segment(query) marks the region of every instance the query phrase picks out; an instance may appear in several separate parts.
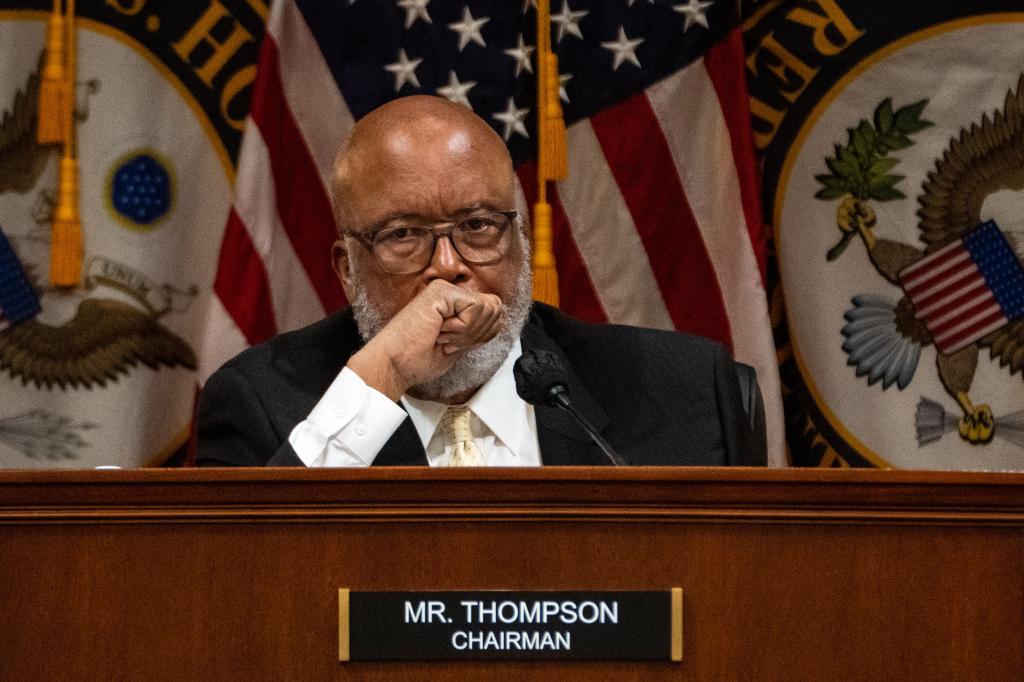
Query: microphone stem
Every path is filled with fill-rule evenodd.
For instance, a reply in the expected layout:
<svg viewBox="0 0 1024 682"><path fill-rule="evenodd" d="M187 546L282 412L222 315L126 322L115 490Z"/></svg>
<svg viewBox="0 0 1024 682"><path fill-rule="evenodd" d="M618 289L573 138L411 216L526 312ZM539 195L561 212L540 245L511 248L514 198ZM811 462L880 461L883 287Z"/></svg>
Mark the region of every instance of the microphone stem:
<svg viewBox="0 0 1024 682"><path fill-rule="evenodd" d="M618 466L626 466L625 461L612 448L573 405L567 394L563 391L553 392L552 398L555 404L569 412L587 432L613 465Z"/></svg>

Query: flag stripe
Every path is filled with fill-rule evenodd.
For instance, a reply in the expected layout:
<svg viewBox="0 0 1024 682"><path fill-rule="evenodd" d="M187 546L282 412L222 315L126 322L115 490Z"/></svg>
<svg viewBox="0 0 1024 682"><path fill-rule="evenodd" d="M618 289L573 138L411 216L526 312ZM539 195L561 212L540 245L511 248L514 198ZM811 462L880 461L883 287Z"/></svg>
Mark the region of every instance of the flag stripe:
<svg viewBox="0 0 1024 682"><path fill-rule="evenodd" d="M602 306L611 322L664 329L673 329L673 322L662 298L648 256L627 206L589 121L580 121L567 129L569 177L558 183L558 191L582 258L593 281Z"/></svg>
<svg viewBox="0 0 1024 682"><path fill-rule="evenodd" d="M766 240L762 219L762 208L760 200L761 180L755 154L749 102L744 89L736 87L737 74L745 74L745 55L742 32L733 30L728 37L710 48L704 56L704 63L717 97L720 112L726 123L732 154L741 194L741 203L749 236L763 287L766 281Z"/></svg>
<svg viewBox="0 0 1024 682"><path fill-rule="evenodd" d="M344 305L344 296L329 263L331 247L337 237L332 212L317 169L299 132L283 95L281 77L278 67L276 43L270 35L264 37L260 65L265 65L254 88L251 115L261 132L271 160L278 211L284 228L324 308L331 312Z"/></svg>
<svg viewBox="0 0 1024 682"><path fill-rule="evenodd" d="M234 209L229 214L213 287L215 293L250 345L266 340L277 333L277 326L274 318L269 279L262 261L254 248L249 235Z"/></svg>
<svg viewBox="0 0 1024 682"><path fill-rule="evenodd" d="M547 198L552 210L553 247L559 275L560 308L570 315L592 322L607 322L607 317L598 299L596 291L573 236L569 223L557 192L553 185L549 190ZM520 165L517 169L517 175L527 204L532 208L537 198L537 186L536 163L532 161Z"/></svg>
<svg viewBox="0 0 1024 682"><path fill-rule="evenodd" d="M710 73L700 61L648 88L648 98L664 132L675 164L674 171L681 179L712 261L732 334L732 344L735 358L755 368L763 393L776 396L780 389L774 344L771 334L749 334L751 326L770 330L770 319L763 277L763 231L758 213L751 214L742 185L740 170L730 160L739 153ZM782 444L784 438L782 407L777 401L765 404L769 442ZM700 134L671 122L679 120L700 121ZM746 156L753 166L752 146ZM780 445L777 463L783 463ZM760 235L752 243L750 232ZM718 163L708 163L707 159L717 159Z"/></svg>
<svg viewBox="0 0 1024 682"><path fill-rule="evenodd" d="M979 283L984 283L983 278L972 263L970 271L963 273L959 277L932 288L917 297L911 295L910 298L917 308L919 317L926 319L938 308L944 305L950 298L958 295L963 290L967 288L973 288Z"/></svg>
<svg viewBox="0 0 1024 682"><path fill-rule="evenodd" d="M275 182L270 170L272 162L259 129L253 125L243 138L239 161L254 169L239 184L240 193L235 205L235 212L249 234L254 248L266 267L269 279L275 282L271 289L275 316L280 328L289 329L300 327L322 318L326 313L282 225L276 203Z"/></svg>
<svg viewBox="0 0 1024 682"><path fill-rule="evenodd" d="M949 259L939 268L930 271L923 276L916 279L913 283L909 282L905 283L906 290L909 295L921 299L926 298L933 292L941 288L945 282L954 281L954 278L963 277L966 270L978 270L968 253L964 252Z"/></svg>
<svg viewBox="0 0 1024 682"><path fill-rule="evenodd" d="M925 272L940 266L949 260L958 256L953 252L965 251L962 241L957 241L949 244L904 269L899 275L902 283L906 286L911 286L917 278Z"/></svg>
<svg viewBox="0 0 1024 682"><path fill-rule="evenodd" d="M989 333L998 329L1007 323L1007 319L999 309L980 319L973 325L964 329L959 335L944 339L942 346L943 352L949 354L969 345Z"/></svg>
<svg viewBox="0 0 1024 682"><path fill-rule="evenodd" d="M247 348L250 344L228 311L224 308L223 303L218 294L210 297L206 323L203 335L203 352L199 359L198 382L201 387L213 372L230 359Z"/></svg>
<svg viewBox="0 0 1024 682"><path fill-rule="evenodd" d="M283 91L298 128L316 166L325 192L329 192L335 154L355 122L347 106L301 11L291 2L284 2L282 11L272 13L267 30L274 38L280 63L280 73L302 76L283 78ZM331 125L322 125L324 111L330 112ZM310 92L316 94L315 106L311 106Z"/></svg>
<svg viewBox="0 0 1024 682"><path fill-rule="evenodd" d="M982 280L977 285L968 289L961 294L951 297L947 302L931 311L926 316L926 320L931 324L939 325L956 316L958 316L975 300L980 297L985 295L986 289L986 285Z"/></svg>
<svg viewBox="0 0 1024 682"><path fill-rule="evenodd" d="M557 187L553 187L548 197L551 206L554 232L554 252L559 273L559 289L561 306L567 313L584 320L596 323L604 323L609 321L608 315L600 301L590 274L583 261Z"/></svg>
<svg viewBox="0 0 1024 682"><path fill-rule="evenodd" d="M595 133L648 255L653 273L675 328L713 338L732 348L732 339L715 273L698 225L678 176L672 171L674 164L663 133L649 102L643 93L639 93L594 115L591 119ZM634 163L637 149L644 149L645 163ZM674 294L685 291L691 296L687 299Z"/></svg>
<svg viewBox="0 0 1024 682"><path fill-rule="evenodd" d="M665 133L676 175L681 179L683 191L688 199L703 242L706 247L731 329L738 330L746 319L763 319L767 325L767 308L758 265L745 230L729 229L722 226L741 226L745 224L740 186L734 165L730 163L731 147L729 133L709 77L700 61L648 89L648 99ZM668 122L675 116L702 121L701 135L695 135ZM734 334L732 340L738 354L744 335ZM720 164L706 164L706 158L725 159ZM760 354L752 349L744 355L748 358Z"/></svg>
<svg viewBox="0 0 1024 682"><path fill-rule="evenodd" d="M960 315L940 325L930 325L929 329L937 343L943 343L955 335L959 334L962 330L976 326L978 321L995 313L1002 314L997 302L989 295L962 311Z"/></svg>

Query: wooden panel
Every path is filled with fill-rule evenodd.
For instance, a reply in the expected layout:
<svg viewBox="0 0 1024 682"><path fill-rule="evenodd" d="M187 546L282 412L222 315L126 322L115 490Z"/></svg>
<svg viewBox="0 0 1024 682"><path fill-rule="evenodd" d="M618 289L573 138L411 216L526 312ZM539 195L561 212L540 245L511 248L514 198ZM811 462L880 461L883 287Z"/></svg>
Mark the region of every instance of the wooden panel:
<svg viewBox="0 0 1024 682"><path fill-rule="evenodd" d="M708 470L541 470L528 472L487 471L480 477L449 471L276 472L248 471L0 472L0 679L524 679L591 677L595 679L823 679L1024 679L1024 475ZM519 589L664 589L677 584L685 589L683 663L579 664L339 664L337 660L337 588L418 590L503 587Z"/></svg>

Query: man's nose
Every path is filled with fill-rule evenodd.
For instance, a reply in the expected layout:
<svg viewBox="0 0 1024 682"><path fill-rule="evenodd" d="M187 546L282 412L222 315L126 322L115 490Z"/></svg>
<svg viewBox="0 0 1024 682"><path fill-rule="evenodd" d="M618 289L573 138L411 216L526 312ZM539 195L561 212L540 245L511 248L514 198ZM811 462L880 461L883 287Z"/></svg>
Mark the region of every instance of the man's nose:
<svg viewBox="0 0 1024 682"><path fill-rule="evenodd" d="M457 284L469 278L470 269L456 250L450 234L438 237L434 250L433 257L423 275L429 280L442 279Z"/></svg>

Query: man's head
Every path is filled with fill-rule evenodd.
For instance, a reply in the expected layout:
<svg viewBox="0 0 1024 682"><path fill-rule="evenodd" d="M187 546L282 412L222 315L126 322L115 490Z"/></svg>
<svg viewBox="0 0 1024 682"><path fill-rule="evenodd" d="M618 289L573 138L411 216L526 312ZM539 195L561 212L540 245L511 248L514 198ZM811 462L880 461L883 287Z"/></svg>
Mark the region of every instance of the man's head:
<svg viewBox="0 0 1024 682"><path fill-rule="evenodd" d="M441 279L474 292L496 294L506 306L502 332L481 348L461 353L450 372L409 392L423 397L445 399L478 387L498 368L521 329L530 306L530 281L528 245L521 217L508 228L510 240L505 256L493 264L475 265L462 258L449 237L438 238L431 259L423 270L409 274L390 274L378 261L366 240L343 235L354 233L365 235L385 227L445 225L475 216L513 210L517 206L512 163L503 141L489 126L467 108L437 97L417 96L395 100L367 114L357 124L337 157L331 191L341 238L334 246L333 261L364 339L372 338L432 280Z"/></svg>

